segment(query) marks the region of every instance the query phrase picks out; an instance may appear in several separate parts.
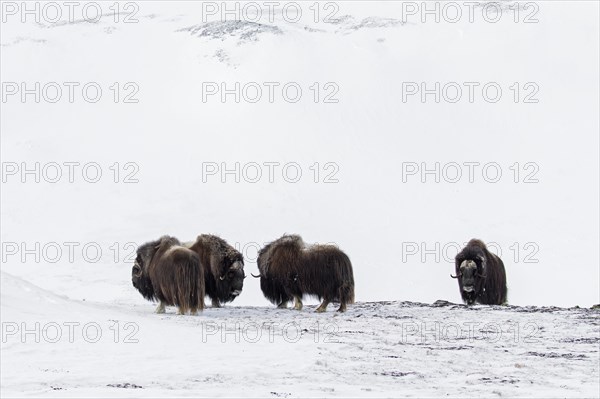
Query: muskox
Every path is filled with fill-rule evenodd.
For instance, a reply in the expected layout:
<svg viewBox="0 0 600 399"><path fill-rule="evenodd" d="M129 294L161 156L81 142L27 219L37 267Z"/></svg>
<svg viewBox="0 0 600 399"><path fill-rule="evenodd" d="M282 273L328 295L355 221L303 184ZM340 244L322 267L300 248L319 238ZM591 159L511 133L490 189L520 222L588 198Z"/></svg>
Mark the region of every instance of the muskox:
<svg viewBox="0 0 600 399"><path fill-rule="evenodd" d="M490 252L482 241L477 239L471 239L467 245L455 258L455 269L456 275L450 277L458 279L460 293L463 300L466 304L471 305L475 302L490 305L500 305L506 303L507 299L507 290L506 275L504 265L501 259Z"/></svg>
<svg viewBox="0 0 600 399"><path fill-rule="evenodd" d="M354 282L352 265L347 255L334 245L305 245L301 237L297 235L286 235L268 244L259 251L257 263L260 274L253 277L261 277L261 289L268 300L282 308L286 308L288 302L293 298L295 302L294 309L302 310L302 299L304 295L315 296L322 300L321 305L315 311L324 312L330 302L340 302L339 312L346 311L347 304L354 303Z"/></svg>
<svg viewBox="0 0 600 399"><path fill-rule="evenodd" d="M147 300L160 301L155 313L165 313L165 305L178 306L178 314L185 314L189 311L196 315L198 310L203 310L205 291L203 267L197 254L184 246L174 237L164 236L158 240L146 243L138 248L135 263L132 269L132 284Z"/></svg>
<svg viewBox="0 0 600 399"><path fill-rule="evenodd" d="M204 267L205 285L206 295L210 297L212 302L212 307L219 307L223 304L232 301L241 294L245 277L244 268L244 262L242 254L224 240L214 235L208 235L204 234L198 236L196 241L184 244L186 247L198 254L201 263Z"/></svg>

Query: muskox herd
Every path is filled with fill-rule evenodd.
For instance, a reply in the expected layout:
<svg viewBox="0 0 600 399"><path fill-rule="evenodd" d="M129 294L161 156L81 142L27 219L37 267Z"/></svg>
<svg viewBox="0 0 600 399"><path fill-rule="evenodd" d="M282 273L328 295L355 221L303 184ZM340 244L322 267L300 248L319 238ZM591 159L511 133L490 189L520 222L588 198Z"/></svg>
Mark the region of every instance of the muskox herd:
<svg viewBox="0 0 600 399"><path fill-rule="evenodd" d="M242 293L245 272L243 255L219 236L202 234L195 241L182 243L177 238L165 236L139 247L132 271L132 283L145 299L159 302L156 313L165 313L165 306L176 306L179 314L195 314L205 308L205 297L209 297L214 308L233 300ZM322 302L315 311L324 313L331 302L339 303L338 312L345 312L348 304L354 303L354 279L352 265L348 256L335 245L307 245L299 235L285 235L263 247L258 253L257 263L259 274L252 276L260 279L260 287L265 297L279 308L287 308L289 302L294 301L294 309L301 310L303 306L302 301L305 296L317 297ZM493 305L506 303L507 291L505 270L502 260L488 250L482 241L474 239L455 257L455 274L463 301L469 305L476 303Z"/></svg>
<svg viewBox="0 0 600 399"><path fill-rule="evenodd" d="M166 305L177 306L179 315L189 312L194 314L203 309L205 296L211 297L212 307L219 307L223 304L232 301L241 293L245 277L243 256L224 240L214 235L199 235L194 242L182 243L174 237L164 236L158 240L146 243L137 249L137 256L132 271L132 284L146 299L160 302L156 313L164 313Z"/></svg>

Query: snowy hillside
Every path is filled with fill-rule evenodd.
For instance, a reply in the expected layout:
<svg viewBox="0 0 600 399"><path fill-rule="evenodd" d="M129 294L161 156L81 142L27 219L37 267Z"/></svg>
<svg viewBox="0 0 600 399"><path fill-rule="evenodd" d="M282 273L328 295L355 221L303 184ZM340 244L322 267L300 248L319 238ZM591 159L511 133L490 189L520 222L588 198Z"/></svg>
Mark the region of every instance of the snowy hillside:
<svg viewBox="0 0 600 399"><path fill-rule="evenodd" d="M597 2L448 3L379 1L253 3L141 1L64 4L48 2L2 2L0 32L1 240L2 396L334 396L599 396L599 312L587 309L600 302L599 231L599 7ZM224 309L208 309L199 317L152 314L153 307L130 284L135 247L167 233L187 242L201 233L218 234L244 253L246 274L255 273L257 249L285 233L299 233L307 243L335 243L349 255L354 268L357 303L344 315L314 315L314 300L301 312L275 310L263 297L257 279L247 278L241 296ZM432 306L436 301L461 302L456 281L451 279L454 256L471 237L482 239L506 264L509 307ZM421 341L401 336L408 323L456 323L468 333L470 321L501 326L503 339L482 338ZM36 343L20 332L36 324L59 323L64 336L69 330L63 323L98 323L104 336L94 344L81 338ZM275 342L223 342L211 335L202 343L202 334L213 322L233 332L237 323L275 324ZM284 340L281 325L298 322L304 334L295 344ZM335 328L335 343L313 340L317 321L320 336ZM139 343L122 342L134 329ZM510 340L518 324L519 339ZM534 330L535 341L524 340Z"/></svg>

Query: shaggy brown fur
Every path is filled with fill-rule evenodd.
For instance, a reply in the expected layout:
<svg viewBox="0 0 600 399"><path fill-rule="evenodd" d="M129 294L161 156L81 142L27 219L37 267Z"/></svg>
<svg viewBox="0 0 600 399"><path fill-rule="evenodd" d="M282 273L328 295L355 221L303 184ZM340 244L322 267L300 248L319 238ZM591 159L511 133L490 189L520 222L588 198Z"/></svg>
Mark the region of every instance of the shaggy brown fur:
<svg viewBox="0 0 600 399"><path fill-rule="evenodd" d="M164 313L165 305L177 306L179 315L189 312L193 314L204 309L204 297L205 293L203 269L197 254L181 245L175 237L163 236L159 240L147 243L138 248L137 255L132 271L132 282L135 288L147 299L161 301L156 313Z"/></svg>
<svg viewBox="0 0 600 399"><path fill-rule="evenodd" d="M261 290L266 298L280 308L287 308L287 303L293 299L288 292L287 292L283 283L286 279L285 275L277 275L273 273L269 273L269 264L271 252L274 242L272 242L263 247L258 253L257 264L259 271L259 275L254 277L260 277L260 282Z"/></svg>
<svg viewBox="0 0 600 399"><path fill-rule="evenodd" d="M185 244L188 248L198 254L200 261L204 268L206 295L211 298L213 307L220 307L221 304L232 301L241 294L245 277L244 268L244 262L242 254L220 237L213 235L207 235L203 234L198 236L195 242Z"/></svg>
<svg viewBox="0 0 600 399"><path fill-rule="evenodd" d="M481 240L475 239L471 239L467 245L455 258L455 268L456 276L451 276L458 279L459 288L461 296L464 302L470 305L476 302L489 305L498 305L505 304L507 300L507 286L505 269L502 260L497 256L489 252L485 244Z"/></svg>
<svg viewBox="0 0 600 399"><path fill-rule="evenodd" d="M341 302L338 311L342 312L346 310L346 305L354 302L354 282L352 266L348 256L334 245L322 245L306 246L299 235L286 235L266 245L259 253L258 264L261 281L261 288L265 297L280 307L286 307L289 300L295 298L295 309L302 309L302 299L304 295L315 296L324 302L317 308L318 312L324 312L330 302Z"/></svg>

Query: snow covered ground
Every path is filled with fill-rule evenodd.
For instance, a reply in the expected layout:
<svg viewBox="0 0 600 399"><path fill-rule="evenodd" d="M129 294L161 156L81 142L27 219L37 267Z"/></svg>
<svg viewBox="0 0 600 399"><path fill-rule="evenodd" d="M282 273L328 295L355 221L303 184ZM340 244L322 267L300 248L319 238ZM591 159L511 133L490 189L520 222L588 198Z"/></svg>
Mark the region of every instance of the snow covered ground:
<svg viewBox="0 0 600 399"><path fill-rule="evenodd" d="M598 397L600 314L598 310L524 307L469 307L442 302L431 305L408 302L359 302L343 314L332 312L316 314L312 305L300 311L248 306L205 310L200 316L176 316L172 307L163 315L152 314L152 305L133 299L122 303L107 304L73 300L36 287L19 278L2 274L3 320L15 320L14 324L3 322L2 365L3 396L84 397L371 397Z"/></svg>
<svg viewBox="0 0 600 399"><path fill-rule="evenodd" d="M426 2L439 20L418 2L301 2L301 18L294 20L294 4L234 3L148 1L76 3L71 16L67 2L28 2L3 2L0 29L1 242L2 396L392 396L600 396L598 311L584 309L600 302L599 233L599 4L591 1L559 1L480 3ZM187 242L203 232L221 235L245 254L247 274L256 271L256 249L287 232L301 234L306 242L336 243L352 258L358 302L345 314L313 314L314 300L301 312L273 309L262 296L257 280L247 278L242 296L225 309L208 309L199 317L152 314L153 307L131 287L130 274L136 246L167 233ZM456 281L450 278L453 257L467 240L480 237L505 261L511 307L424 306L460 301ZM444 336L419 335L435 328L437 322ZM252 342L258 324L262 339ZM103 332L94 344L94 330Z"/></svg>

